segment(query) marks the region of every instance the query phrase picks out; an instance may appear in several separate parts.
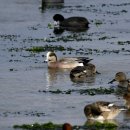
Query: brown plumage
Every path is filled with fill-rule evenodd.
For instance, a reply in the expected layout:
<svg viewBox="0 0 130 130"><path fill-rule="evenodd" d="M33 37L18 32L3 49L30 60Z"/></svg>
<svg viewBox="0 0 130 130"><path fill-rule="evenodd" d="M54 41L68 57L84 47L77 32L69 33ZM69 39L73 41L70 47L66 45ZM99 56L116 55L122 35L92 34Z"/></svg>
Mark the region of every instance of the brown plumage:
<svg viewBox="0 0 130 130"><path fill-rule="evenodd" d="M120 113L121 109L117 106L109 102L99 101L94 103L93 103L85 106L84 111L85 115L88 119L99 120L113 119L114 118Z"/></svg>

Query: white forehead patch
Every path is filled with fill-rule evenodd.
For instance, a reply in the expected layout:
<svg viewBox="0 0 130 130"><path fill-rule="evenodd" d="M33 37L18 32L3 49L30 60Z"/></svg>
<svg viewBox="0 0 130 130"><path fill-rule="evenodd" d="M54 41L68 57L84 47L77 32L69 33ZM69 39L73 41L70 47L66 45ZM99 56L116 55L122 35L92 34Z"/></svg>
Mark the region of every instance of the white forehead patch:
<svg viewBox="0 0 130 130"><path fill-rule="evenodd" d="M84 66L83 63L79 63L78 67L79 66Z"/></svg>
<svg viewBox="0 0 130 130"><path fill-rule="evenodd" d="M46 55L46 60L48 61L49 58L51 53L53 52L48 52Z"/></svg>

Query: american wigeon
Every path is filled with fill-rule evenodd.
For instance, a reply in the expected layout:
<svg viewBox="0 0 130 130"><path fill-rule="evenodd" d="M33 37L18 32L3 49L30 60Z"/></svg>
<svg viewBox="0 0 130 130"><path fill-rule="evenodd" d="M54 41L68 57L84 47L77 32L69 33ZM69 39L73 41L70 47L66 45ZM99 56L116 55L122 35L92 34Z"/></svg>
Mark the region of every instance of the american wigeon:
<svg viewBox="0 0 130 130"><path fill-rule="evenodd" d="M116 81L120 84L118 84L119 87L123 87L127 88L128 84L129 84L129 80L127 78L125 73L123 72L118 72L115 74L115 78L111 81L108 83L112 83Z"/></svg>
<svg viewBox="0 0 130 130"><path fill-rule="evenodd" d="M62 129L63 130L72 130L72 128L71 124L67 123L64 123Z"/></svg>
<svg viewBox="0 0 130 130"><path fill-rule="evenodd" d="M120 113L122 109L121 109L117 106L112 103L108 102L100 101L93 103L85 106L84 110L85 116L86 114L87 119L100 120L104 120L113 119Z"/></svg>
<svg viewBox="0 0 130 130"><path fill-rule="evenodd" d="M58 60L56 54L53 52L48 52L47 55L46 60L48 63L48 67L51 68L67 68L65 69L73 68L77 66L83 66L83 65L88 63L88 62L92 60L92 59L87 58L89 57L68 57L62 58Z"/></svg>
<svg viewBox="0 0 130 130"><path fill-rule="evenodd" d="M70 73L70 78L80 78L84 77L93 76L97 73L98 73L96 70L96 66L94 64L88 63L86 65L82 66L78 66L72 69Z"/></svg>
<svg viewBox="0 0 130 130"><path fill-rule="evenodd" d="M55 14L53 17L54 21L59 22L59 25L62 27L69 28L73 27L71 28L88 28L89 23L87 19L83 17L70 17L65 19L61 14Z"/></svg>

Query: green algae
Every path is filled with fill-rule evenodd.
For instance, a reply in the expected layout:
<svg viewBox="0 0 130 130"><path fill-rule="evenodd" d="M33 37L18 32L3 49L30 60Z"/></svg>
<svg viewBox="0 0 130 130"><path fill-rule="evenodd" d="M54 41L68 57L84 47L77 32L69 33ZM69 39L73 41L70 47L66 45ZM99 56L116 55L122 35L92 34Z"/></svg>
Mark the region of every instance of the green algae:
<svg viewBox="0 0 130 130"><path fill-rule="evenodd" d="M86 35L85 37L85 33L80 33L76 34L78 33L74 33L72 34L71 34L63 36L58 36L60 37L54 36L50 36L46 38L33 38L29 37L25 39L22 40L23 43L28 42L26 43L30 43L37 42L35 43L44 42L50 43L55 42L62 42L60 41L65 42L80 41L92 41L92 39Z"/></svg>
<svg viewBox="0 0 130 130"><path fill-rule="evenodd" d="M46 129L51 130L49 129L53 130L59 127L61 127L61 125L55 124L51 123L53 122L47 122L49 123L39 124L40 123L28 124L18 125L14 125L13 128L18 129L19 128L29 130L44 130Z"/></svg>
<svg viewBox="0 0 130 130"><path fill-rule="evenodd" d="M72 51L75 50L71 47L68 47L64 48L66 47L59 45L53 46L55 45L46 45L44 46L35 46L31 48L26 49L26 51L28 51L36 53L48 51Z"/></svg>
<svg viewBox="0 0 130 130"><path fill-rule="evenodd" d="M47 122L49 123L40 124L38 123L30 124L16 125L13 126L13 128L18 129L33 130L56 130L60 128L61 129L63 124L55 124L51 122ZM91 130L89 129L93 130L91 129L98 130L102 129L109 130L115 130L117 127L117 125L113 123L107 123L109 122L105 123L96 122L92 124L86 124L82 126L77 125L71 126L74 128L72 129L78 130L82 130L80 129L85 130Z"/></svg>
<svg viewBox="0 0 130 130"><path fill-rule="evenodd" d="M54 25L50 23L48 23L48 27L49 29L53 29L54 27Z"/></svg>
<svg viewBox="0 0 130 130"><path fill-rule="evenodd" d="M71 89L64 91L58 89L56 90L48 90L50 91L43 90L39 90L38 92L55 94L66 94L79 93L81 95L91 95L92 96L102 94L110 94L115 93L115 90L112 88L107 88L99 87L101 88L97 88L85 89L78 89L80 90Z"/></svg>
<svg viewBox="0 0 130 130"><path fill-rule="evenodd" d="M95 123L85 125L89 128L96 130L104 129L107 130L116 130L116 129L118 126L116 124L107 122L103 123L97 122L93 122Z"/></svg>
<svg viewBox="0 0 130 130"><path fill-rule="evenodd" d="M12 127L18 129L18 128L30 130L43 130L48 129L48 130L52 129L52 130L57 128L60 127L61 127L61 125L55 124L51 123L53 122L47 122L49 123L39 124L40 123L28 124L19 125L15 125Z"/></svg>

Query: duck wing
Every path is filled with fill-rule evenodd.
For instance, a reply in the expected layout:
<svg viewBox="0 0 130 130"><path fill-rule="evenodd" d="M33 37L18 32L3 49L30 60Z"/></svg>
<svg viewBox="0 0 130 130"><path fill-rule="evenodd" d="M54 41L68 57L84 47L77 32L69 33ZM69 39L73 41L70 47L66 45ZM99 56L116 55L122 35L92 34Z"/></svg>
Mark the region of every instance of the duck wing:
<svg viewBox="0 0 130 130"><path fill-rule="evenodd" d="M65 19L62 23L61 21L61 26L65 27L78 27L76 28L81 27L87 27L89 23L87 19L83 17L72 17ZM79 26L77 26L77 25L78 25Z"/></svg>
<svg viewBox="0 0 130 130"><path fill-rule="evenodd" d="M92 60L94 60L87 57L78 57L77 60L79 63L83 63L84 67L85 66Z"/></svg>
<svg viewBox="0 0 130 130"><path fill-rule="evenodd" d="M100 107L95 106L95 104L91 104L86 106L85 105L84 111L85 115L89 117L89 116L93 116L94 117L98 116L102 114L102 111L98 108Z"/></svg>
<svg viewBox="0 0 130 130"><path fill-rule="evenodd" d="M84 66L78 66L74 68L73 68L70 73L70 77L73 78L75 77L76 79L76 77L79 78L86 75L86 70Z"/></svg>
<svg viewBox="0 0 130 130"><path fill-rule="evenodd" d="M93 59L89 59L88 57L66 57L59 60L59 62L61 62L65 64L72 63L83 63L83 65L85 65Z"/></svg>

